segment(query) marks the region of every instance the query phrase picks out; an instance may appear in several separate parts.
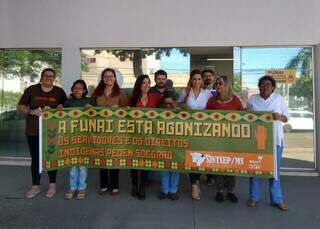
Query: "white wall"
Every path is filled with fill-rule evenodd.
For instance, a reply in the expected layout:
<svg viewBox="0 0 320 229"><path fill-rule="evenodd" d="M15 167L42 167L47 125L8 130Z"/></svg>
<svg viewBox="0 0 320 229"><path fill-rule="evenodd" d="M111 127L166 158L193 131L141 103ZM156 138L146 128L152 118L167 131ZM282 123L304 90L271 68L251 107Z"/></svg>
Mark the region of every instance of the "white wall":
<svg viewBox="0 0 320 229"><path fill-rule="evenodd" d="M7 4L5 17L8 24L8 31L4 35L1 28L1 38L7 42L1 43L2 47L61 47L71 45L77 47L114 47L167 46L202 46L271 45L292 45L315 44L320 42L319 15L320 0L196 0L109 0L29 0L25 1L19 0L0 0Z"/></svg>

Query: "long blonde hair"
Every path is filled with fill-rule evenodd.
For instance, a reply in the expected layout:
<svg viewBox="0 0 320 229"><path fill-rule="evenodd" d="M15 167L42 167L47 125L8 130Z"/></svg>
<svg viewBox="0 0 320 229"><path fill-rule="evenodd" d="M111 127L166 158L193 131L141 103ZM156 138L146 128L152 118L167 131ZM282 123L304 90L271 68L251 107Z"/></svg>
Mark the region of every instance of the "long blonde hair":
<svg viewBox="0 0 320 229"><path fill-rule="evenodd" d="M216 82L221 81L222 81L225 88L222 94L218 93L217 98L218 99L222 101L225 101L229 99L234 96L234 94L231 82L228 76L224 75L219 75L221 76L217 77Z"/></svg>
<svg viewBox="0 0 320 229"><path fill-rule="evenodd" d="M193 76L197 74L199 74L201 77L201 71L199 70L194 70L190 72L190 76L187 84L186 91L186 95L183 101L184 105L186 103L190 94L190 93L192 86Z"/></svg>

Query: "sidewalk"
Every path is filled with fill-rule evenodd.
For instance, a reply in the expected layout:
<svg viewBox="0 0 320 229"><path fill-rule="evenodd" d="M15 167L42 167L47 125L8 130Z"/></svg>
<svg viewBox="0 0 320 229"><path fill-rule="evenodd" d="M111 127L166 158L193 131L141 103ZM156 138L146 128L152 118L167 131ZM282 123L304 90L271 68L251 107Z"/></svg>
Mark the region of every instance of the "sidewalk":
<svg viewBox="0 0 320 229"><path fill-rule="evenodd" d="M290 229L299 228L307 229L320 228L320 177L282 177L282 184L285 200L289 208L289 212L283 212L269 205L267 189L267 182L263 183L264 197L256 208L250 208L245 205L248 195L248 178L237 178L236 192L240 200L238 204L233 204L227 201L223 203L217 203L213 200L215 195L213 187L208 187L202 180L202 201L193 201L190 196L190 185L187 174L182 174L180 184L180 197L179 201L164 200L160 201L157 197L160 189L159 178L147 189L147 197L145 201L140 201L131 197L130 193L131 187L128 171L120 171L120 195L113 197L109 195L103 196L98 195L98 171L94 169L89 170L88 179L88 194L85 200L79 201L75 199L68 201L64 199L64 193L68 187L68 170L59 171L57 179L58 191L57 195L51 199L45 198L46 186L48 181L47 176L42 176L42 192L38 196L31 200L24 199L24 193L30 188L31 180L29 167L7 166L0 166L0 177L2 182L0 190L0 228L88 228L141 229L145 228L152 229L162 228L183 229L205 229L234 228L241 229L260 228L286 228Z"/></svg>

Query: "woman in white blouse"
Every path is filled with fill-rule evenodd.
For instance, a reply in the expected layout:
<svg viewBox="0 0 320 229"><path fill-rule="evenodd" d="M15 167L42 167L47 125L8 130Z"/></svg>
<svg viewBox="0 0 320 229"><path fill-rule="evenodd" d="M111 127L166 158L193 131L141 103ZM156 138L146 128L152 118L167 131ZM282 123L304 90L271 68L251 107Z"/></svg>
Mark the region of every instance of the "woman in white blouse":
<svg viewBox="0 0 320 229"><path fill-rule="evenodd" d="M287 122L289 118L288 108L283 99L282 96L274 92L276 85L276 81L270 76L264 76L259 79L258 85L259 89L259 94L251 96L248 102L248 111L264 111L273 112L275 123L276 140L277 152L277 177L275 178L269 179L269 186L270 198L271 204L275 206L279 209L283 211L287 211L288 209L284 203L282 194L281 190L280 179L280 165L283 149L283 138L284 136L282 124ZM250 196L247 202L247 206L253 207L257 204L260 198L261 194L261 188L262 178L252 177L250 180Z"/></svg>
<svg viewBox="0 0 320 229"><path fill-rule="evenodd" d="M212 94L209 89L208 91L207 89L202 89L202 85L203 81L202 82L201 72L198 70L193 70L190 74L190 76L186 89L182 91L177 102L184 105L186 109L199 110L204 110L208 101L211 96L212 98ZM190 175L190 179L192 187L192 198L196 200L200 200L200 194L201 194L199 182L201 174L197 173L191 173Z"/></svg>

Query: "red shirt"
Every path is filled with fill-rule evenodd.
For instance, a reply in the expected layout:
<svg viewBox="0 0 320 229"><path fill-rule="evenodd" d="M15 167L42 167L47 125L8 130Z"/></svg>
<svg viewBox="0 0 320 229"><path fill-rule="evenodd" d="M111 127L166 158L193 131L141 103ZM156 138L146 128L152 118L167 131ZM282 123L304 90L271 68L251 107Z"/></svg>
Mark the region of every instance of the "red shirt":
<svg viewBox="0 0 320 229"><path fill-rule="evenodd" d="M224 110L243 110L243 107L241 102L238 96L233 96L231 100L228 102L224 103L218 102L217 98L214 97L210 98L208 102L207 101L206 109Z"/></svg>
<svg viewBox="0 0 320 229"><path fill-rule="evenodd" d="M154 93L148 93L148 101L146 105L147 106L143 106L142 101L141 103L141 99L138 100L136 104L136 107L144 107L153 108L157 107L157 106L161 101L162 100L161 96ZM131 103L130 100L128 105L131 106Z"/></svg>

